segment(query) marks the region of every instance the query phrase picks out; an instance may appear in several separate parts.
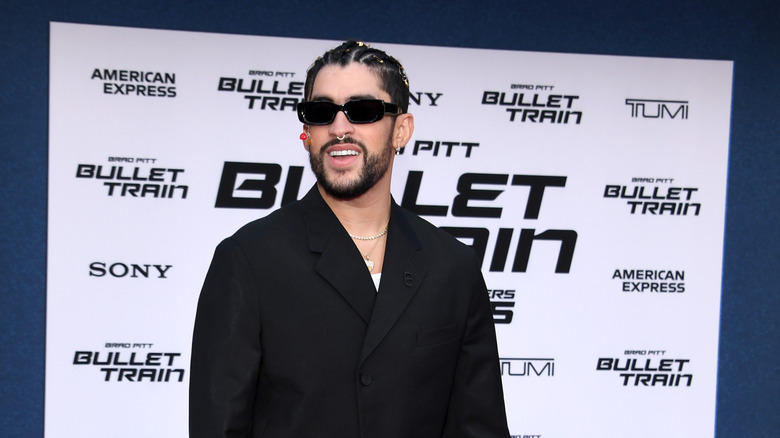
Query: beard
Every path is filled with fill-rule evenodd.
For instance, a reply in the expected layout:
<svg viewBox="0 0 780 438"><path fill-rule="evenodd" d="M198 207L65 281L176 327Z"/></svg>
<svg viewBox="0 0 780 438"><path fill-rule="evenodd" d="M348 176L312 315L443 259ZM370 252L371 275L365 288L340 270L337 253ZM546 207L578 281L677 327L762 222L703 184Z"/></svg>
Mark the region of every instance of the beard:
<svg viewBox="0 0 780 438"><path fill-rule="evenodd" d="M351 199L361 196L373 187L388 171L394 151L389 135L386 147L377 154L369 154L364 144L348 137L341 141L335 139L325 144L320 150L319 155L315 156L310 151L309 156L312 170L319 184L327 193L335 198L344 200ZM337 181L337 177L327 178L324 162L328 147L341 142L356 144L362 150L363 165L356 179L344 181Z"/></svg>

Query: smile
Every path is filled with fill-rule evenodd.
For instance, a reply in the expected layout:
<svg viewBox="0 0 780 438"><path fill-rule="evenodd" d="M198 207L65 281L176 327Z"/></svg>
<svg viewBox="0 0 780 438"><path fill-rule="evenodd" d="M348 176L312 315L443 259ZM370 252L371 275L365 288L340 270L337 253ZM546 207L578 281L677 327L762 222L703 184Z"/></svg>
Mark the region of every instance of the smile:
<svg viewBox="0 0 780 438"><path fill-rule="evenodd" d="M332 151L327 154L332 157L347 156L355 156L360 154L356 151L352 150L339 150L335 151Z"/></svg>

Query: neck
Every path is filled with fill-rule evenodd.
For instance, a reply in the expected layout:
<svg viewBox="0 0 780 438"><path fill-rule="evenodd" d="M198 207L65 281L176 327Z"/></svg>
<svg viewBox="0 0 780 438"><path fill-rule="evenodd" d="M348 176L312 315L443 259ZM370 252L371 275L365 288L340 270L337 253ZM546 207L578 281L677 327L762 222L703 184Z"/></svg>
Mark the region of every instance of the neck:
<svg viewBox="0 0 780 438"><path fill-rule="evenodd" d="M382 231L388 223L390 215L391 197L389 190L381 190L376 186L361 196L347 200L335 198L325 192L319 185L318 187L320 194L344 227L349 233L358 236L373 236Z"/></svg>

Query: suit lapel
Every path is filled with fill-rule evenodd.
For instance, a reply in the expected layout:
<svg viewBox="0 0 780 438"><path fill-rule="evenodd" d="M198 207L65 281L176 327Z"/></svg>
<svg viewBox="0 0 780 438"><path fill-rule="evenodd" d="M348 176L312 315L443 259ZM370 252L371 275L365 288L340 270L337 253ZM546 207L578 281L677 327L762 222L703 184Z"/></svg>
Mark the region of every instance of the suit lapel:
<svg viewBox="0 0 780 438"><path fill-rule="evenodd" d="M376 297L375 290L364 264L357 262L360 256L358 250L345 231L336 217L321 197L315 186L301 201L304 213L310 250L321 255L315 269L349 304L367 324L370 320Z"/></svg>
<svg viewBox="0 0 780 438"><path fill-rule="evenodd" d="M379 291L364 342L359 363L363 362L375 349L381 342L400 317L421 284L425 275L426 268L420 254L420 243L410 225L406 221L400 208L393 202L393 207L383 265L383 271Z"/></svg>
<svg viewBox="0 0 780 438"><path fill-rule="evenodd" d="M315 185L301 201L306 230L311 251L321 255L314 269L329 283L368 325L359 363L363 362L379 345L401 316L422 283L427 270L420 254L421 245L411 225L407 221L401 208L393 202L384 259L380 290L378 295L363 263L358 263L360 255L356 247L336 217L319 194Z"/></svg>

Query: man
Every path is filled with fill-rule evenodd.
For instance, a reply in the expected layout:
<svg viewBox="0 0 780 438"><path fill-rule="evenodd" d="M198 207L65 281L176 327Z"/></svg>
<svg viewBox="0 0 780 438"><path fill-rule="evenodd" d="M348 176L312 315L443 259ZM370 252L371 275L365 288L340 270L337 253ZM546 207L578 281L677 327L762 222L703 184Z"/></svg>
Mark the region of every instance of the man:
<svg viewBox="0 0 780 438"><path fill-rule="evenodd" d="M317 182L304 198L246 226L218 245L201 293L194 330L190 390L190 437L323 437L346 438L508 437L494 327L486 289L474 252L444 232L396 205L389 194L394 153L409 141L415 124L407 110L409 98L408 80L397 60L360 42L349 41L319 57L307 73L304 101L298 107L303 139Z"/></svg>

